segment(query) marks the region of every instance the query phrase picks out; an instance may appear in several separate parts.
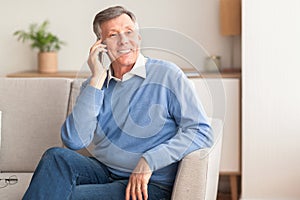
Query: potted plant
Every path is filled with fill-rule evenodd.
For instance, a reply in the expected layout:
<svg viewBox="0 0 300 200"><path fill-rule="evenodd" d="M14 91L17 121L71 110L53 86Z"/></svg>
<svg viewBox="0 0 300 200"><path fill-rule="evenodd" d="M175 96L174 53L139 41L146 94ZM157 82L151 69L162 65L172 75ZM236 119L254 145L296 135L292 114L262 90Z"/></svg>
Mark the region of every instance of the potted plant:
<svg viewBox="0 0 300 200"><path fill-rule="evenodd" d="M19 30L15 32L14 31L14 35L18 37L18 41L27 42L25 41L30 41L31 43L31 48L33 49L37 48L39 50L38 57L38 71L42 73L53 73L57 72L57 52L60 50L61 46L65 44L64 42L60 40L57 36L52 34L51 32L47 31L49 23L49 21L45 20L41 25L35 24L31 24L29 27L29 31Z"/></svg>

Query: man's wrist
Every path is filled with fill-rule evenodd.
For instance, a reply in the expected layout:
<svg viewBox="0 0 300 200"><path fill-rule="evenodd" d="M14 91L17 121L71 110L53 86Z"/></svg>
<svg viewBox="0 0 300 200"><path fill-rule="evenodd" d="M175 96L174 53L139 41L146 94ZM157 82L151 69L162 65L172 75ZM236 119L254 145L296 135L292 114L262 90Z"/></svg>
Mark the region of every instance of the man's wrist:
<svg viewBox="0 0 300 200"><path fill-rule="evenodd" d="M90 81L90 85L98 89L101 89L107 76L107 72L105 70L104 72L98 75L94 76L91 77Z"/></svg>

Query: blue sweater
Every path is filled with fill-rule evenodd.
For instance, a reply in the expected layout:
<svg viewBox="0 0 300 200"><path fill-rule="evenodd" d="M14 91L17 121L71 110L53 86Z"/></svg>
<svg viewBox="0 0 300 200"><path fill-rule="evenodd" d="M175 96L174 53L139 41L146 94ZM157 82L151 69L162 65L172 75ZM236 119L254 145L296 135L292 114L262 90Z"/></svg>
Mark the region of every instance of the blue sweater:
<svg viewBox="0 0 300 200"><path fill-rule="evenodd" d="M136 75L125 81L117 81L114 79L107 80L101 90L95 88L89 85L89 79L83 84L75 105L72 112L67 118L61 129L62 140L67 147L76 150L86 147L93 141L95 148L93 154L98 160L107 165L111 172L122 177L129 177L141 157L145 158L153 172L150 181L155 181L167 185L172 185L175 179L178 163L184 156L191 152L200 148L210 147L213 140L210 127L205 112L197 98L193 86L181 70L175 65L169 62L148 58L145 65L146 77L142 77Z"/></svg>

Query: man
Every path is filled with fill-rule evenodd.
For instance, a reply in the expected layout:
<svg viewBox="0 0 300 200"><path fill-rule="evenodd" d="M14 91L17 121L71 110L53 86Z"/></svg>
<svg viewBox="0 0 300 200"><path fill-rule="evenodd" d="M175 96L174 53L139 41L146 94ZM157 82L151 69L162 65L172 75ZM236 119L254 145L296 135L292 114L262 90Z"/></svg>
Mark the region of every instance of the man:
<svg viewBox="0 0 300 200"><path fill-rule="evenodd" d="M205 113L196 98L194 90L187 78L177 66L169 62L144 57L139 50L141 37L137 29L136 17L131 12L120 6L114 6L106 9L97 14L94 20L94 31L98 39L96 43L91 47L88 62L92 75L83 85L80 93L72 112L68 117L62 127L61 137L64 143L70 150L66 148L51 148L43 156L35 172L24 199L84 199L147 200L170 199L179 161L187 154L200 148L209 147L212 143L211 131ZM77 150L88 146L92 141L95 145L92 157L85 157L72 150ZM104 53L108 54L111 64L108 70L101 64L101 58Z"/></svg>

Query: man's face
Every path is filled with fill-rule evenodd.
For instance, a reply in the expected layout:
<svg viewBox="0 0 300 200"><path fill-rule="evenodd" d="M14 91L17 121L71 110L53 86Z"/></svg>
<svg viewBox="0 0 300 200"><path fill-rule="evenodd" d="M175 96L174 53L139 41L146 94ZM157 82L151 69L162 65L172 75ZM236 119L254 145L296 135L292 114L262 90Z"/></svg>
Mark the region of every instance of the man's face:
<svg viewBox="0 0 300 200"><path fill-rule="evenodd" d="M141 37L137 31L134 23L128 15L123 14L118 17L110 20L101 24L100 29L101 27L103 41L107 46L108 53L111 61L119 66L133 66L137 59L139 52L139 48Z"/></svg>

